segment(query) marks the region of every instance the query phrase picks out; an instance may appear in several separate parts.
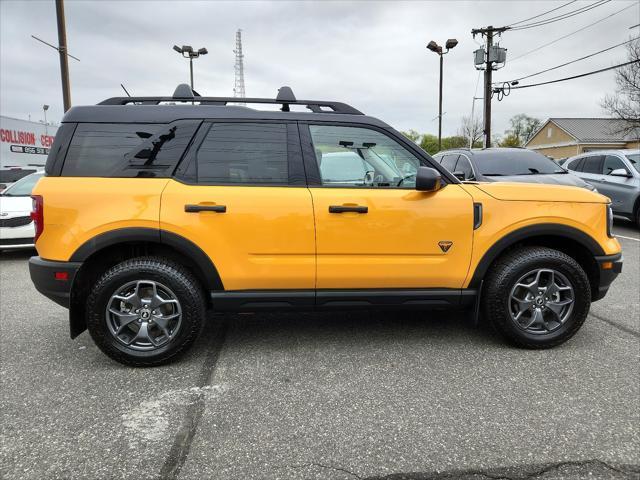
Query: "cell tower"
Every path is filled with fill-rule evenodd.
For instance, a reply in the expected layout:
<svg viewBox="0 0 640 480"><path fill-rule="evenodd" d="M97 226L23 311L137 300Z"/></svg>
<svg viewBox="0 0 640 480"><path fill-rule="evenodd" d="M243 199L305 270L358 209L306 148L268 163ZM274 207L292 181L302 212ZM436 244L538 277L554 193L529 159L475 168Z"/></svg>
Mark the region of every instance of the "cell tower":
<svg viewBox="0 0 640 480"><path fill-rule="evenodd" d="M234 97L239 98L246 98L244 76L244 66L243 62L244 56L242 50L241 28L236 31L236 46L234 51L235 55L235 76Z"/></svg>

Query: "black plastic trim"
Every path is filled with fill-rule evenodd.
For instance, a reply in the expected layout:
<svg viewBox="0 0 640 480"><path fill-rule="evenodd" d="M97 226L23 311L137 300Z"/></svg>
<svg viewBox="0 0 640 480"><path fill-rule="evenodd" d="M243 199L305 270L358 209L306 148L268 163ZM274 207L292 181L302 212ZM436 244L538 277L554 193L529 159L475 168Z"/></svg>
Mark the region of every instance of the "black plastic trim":
<svg viewBox="0 0 640 480"><path fill-rule="evenodd" d="M583 246L594 256L602 255L605 253L596 240L578 229L564 225L556 224L539 224L521 228L508 234L493 244L491 248L486 252L478 264L469 284L469 288L478 288L482 279L484 278L490 266L497 257L509 247L521 241L537 237L550 236L555 236L568 238L577 242Z"/></svg>
<svg viewBox="0 0 640 480"><path fill-rule="evenodd" d="M449 308L468 307L475 304L477 291L473 289L359 289L341 290L331 289L314 291L315 290L254 290L211 292L211 297L214 311L259 311L266 310L349 309L392 308L408 309L425 308Z"/></svg>
<svg viewBox="0 0 640 480"><path fill-rule="evenodd" d="M70 258L70 262L82 262L97 252L111 246L120 244L142 242L156 243L169 246L192 260L200 270L200 279L205 283L205 287L210 290L223 290L223 284L215 266L206 253L199 247L188 239L169 231L149 228L124 228L109 231L99 235L87 241L74 252Z"/></svg>
<svg viewBox="0 0 640 480"><path fill-rule="evenodd" d="M62 123L55 136L54 142L47 158L45 166L45 172L46 176L60 176L66 155L77 126L77 123Z"/></svg>
<svg viewBox="0 0 640 480"><path fill-rule="evenodd" d="M29 267L30 275L35 287L39 292L60 305L64 307L69 308L71 290L75 276L82 265L80 262L62 262L45 260L38 256L32 256L29 261ZM54 277L56 272L65 272L69 277L65 280L58 280Z"/></svg>
<svg viewBox="0 0 640 480"><path fill-rule="evenodd" d="M482 203L476 202L478 203L474 203L473 207L474 219L473 229L475 230L479 228L482 224L483 220L483 207Z"/></svg>
<svg viewBox="0 0 640 480"><path fill-rule="evenodd" d="M623 257L621 252L617 254L600 256L594 257L599 267L599 282L596 293L592 295L592 301L596 301L602 299L607 293L611 284L622 271L623 263ZM611 269L603 269L602 264L606 262L611 262L613 264Z"/></svg>

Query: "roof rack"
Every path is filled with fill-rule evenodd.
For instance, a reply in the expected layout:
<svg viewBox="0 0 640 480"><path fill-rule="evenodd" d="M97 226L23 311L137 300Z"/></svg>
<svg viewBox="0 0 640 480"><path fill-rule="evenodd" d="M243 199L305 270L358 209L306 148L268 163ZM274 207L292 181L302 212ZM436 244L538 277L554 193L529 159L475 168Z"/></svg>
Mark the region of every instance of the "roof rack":
<svg viewBox="0 0 640 480"><path fill-rule="evenodd" d="M211 105L224 106L230 103L247 103L278 104L282 105L281 111L290 112L290 105L304 105L314 113L326 113L343 114L364 115L362 112L347 104L341 102L308 100L297 100L290 87L284 86L279 89L276 99L258 98L214 97L204 97L192 90L188 84L179 84L172 97L156 97L152 96L142 97L113 97L102 101L97 105L125 105L133 103L144 105L157 105L163 102L196 102L200 105Z"/></svg>

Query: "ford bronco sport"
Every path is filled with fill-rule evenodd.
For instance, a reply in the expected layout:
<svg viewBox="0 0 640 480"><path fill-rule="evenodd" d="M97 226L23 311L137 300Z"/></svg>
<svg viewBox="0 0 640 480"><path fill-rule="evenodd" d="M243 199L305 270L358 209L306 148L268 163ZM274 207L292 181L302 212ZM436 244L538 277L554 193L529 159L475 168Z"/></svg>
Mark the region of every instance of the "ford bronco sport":
<svg viewBox="0 0 640 480"><path fill-rule="evenodd" d="M45 174L32 193L38 255L30 260L31 279L40 292L69 309L71 338L87 329L101 350L117 361L134 366L155 365L174 359L196 340L208 309L219 312L300 309L396 308L468 308L476 318L481 313L511 342L527 348L549 348L570 339L584 322L592 302L603 297L622 266L621 246L611 233L611 212L608 198L582 188L520 183L463 183L410 141L383 122L340 102L297 100L288 86L280 89L277 99L201 97L182 84L172 97L128 97L107 99L96 106L75 107L66 113L47 161ZM232 103L278 105L281 111L264 111Z"/></svg>

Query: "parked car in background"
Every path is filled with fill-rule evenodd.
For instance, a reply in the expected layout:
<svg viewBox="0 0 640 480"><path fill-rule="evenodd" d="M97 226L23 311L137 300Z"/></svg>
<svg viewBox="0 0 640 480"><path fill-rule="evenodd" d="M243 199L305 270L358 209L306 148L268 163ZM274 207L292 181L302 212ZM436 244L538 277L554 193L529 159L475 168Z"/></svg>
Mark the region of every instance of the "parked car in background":
<svg viewBox="0 0 640 480"><path fill-rule="evenodd" d="M31 216L32 204L31 193L38 180L43 176L44 172L37 172L26 176L14 183L8 188L4 192L0 193L0 250L7 249L28 248L34 246L35 229Z"/></svg>
<svg viewBox="0 0 640 480"><path fill-rule="evenodd" d="M439 152L433 157L443 166L461 180L468 180L488 182L502 181L552 184L581 187L590 190L596 190L593 186L576 176L569 173L555 162L544 155L531 150L520 148L489 148L485 149L455 149Z"/></svg>
<svg viewBox="0 0 640 480"><path fill-rule="evenodd" d="M586 153L573 157L566 162L566 168L573 174L594 185L600 192L611 199L614 214L625 217L633 221L640 227L640 150L601 150Z"/></svg>
<svg viewBox="0 0 640 480"><path fill-rule="evenodd" d="M14 183L24 177L35 172L35 169L10 168L6 169L0 169L0 193L7 189Z"/></svg>

